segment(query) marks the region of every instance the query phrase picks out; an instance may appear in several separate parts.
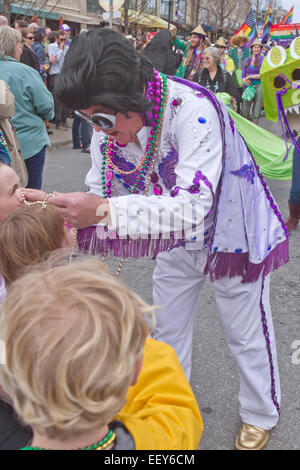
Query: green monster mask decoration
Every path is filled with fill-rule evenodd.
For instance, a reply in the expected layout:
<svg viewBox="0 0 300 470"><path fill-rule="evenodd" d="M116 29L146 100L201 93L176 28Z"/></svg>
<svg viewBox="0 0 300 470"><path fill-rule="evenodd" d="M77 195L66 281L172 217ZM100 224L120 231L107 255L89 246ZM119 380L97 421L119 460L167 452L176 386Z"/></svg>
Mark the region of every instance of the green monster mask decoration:
<svg viewBox="0 0 300 470"><path fill-rule="evenodd" d="M275 122L279 120L282 126L284 136L285 134L285 128L289 131L293 144L300 153L300 147L295 138L289 126L286 116L286 112L296 112L298 115L300 111L300 37L296 37L292 42L289 49L285 49L281 46L276 46L271 49L264 60L261 69L261 79L263 90L263 96L266 118ZM286 141L287 152L288 154L288 146Z"/></svg>

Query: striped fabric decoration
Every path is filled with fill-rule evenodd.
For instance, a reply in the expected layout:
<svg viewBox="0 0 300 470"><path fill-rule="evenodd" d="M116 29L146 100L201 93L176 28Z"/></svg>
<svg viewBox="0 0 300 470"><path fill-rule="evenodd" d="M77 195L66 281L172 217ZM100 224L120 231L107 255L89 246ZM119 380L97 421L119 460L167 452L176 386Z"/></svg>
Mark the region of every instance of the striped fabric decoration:
<svg viewBox="0 0 300 470"><path fill-rule="evenodd" d="M271 3L268 14L265 21L263 31L261 40L262 44L265 44L268 40L270 36L270 31L272 23L272 5Z"/></svg>
<svg viewBox="0 0 300 470"><path fill-rule="evenodd" d="M248 47L252 43L255 38L256 34L256 22L253 9L251 8L247 16L245 21L242 25L240 29L236 32L234 36L239 34L242 31L248 36L249 40Z"/></svg>
<svg viewBox="0 0 300 470"><path fill-rule="evenodd" d="M290 11L288 13L284 18L280 24L282 25L286 24L290 24L292 23L293 13L294 7L292 7Z"/></svg>

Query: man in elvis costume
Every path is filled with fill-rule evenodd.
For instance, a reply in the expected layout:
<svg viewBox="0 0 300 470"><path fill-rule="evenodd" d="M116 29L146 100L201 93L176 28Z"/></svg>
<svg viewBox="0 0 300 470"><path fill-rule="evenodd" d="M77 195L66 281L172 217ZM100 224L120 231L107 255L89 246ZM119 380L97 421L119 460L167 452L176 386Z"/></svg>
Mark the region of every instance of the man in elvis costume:
<svg viewBox="0 0 300 470"><path fill-rule="evenodd" d="M145 57L140 56L121 34L105 29L84 33L74 40L67 55L57 90L63 104L79 110L82 116L93 121L95 127L91 147L92 165L86 179L89 193L56 194L48 201L54 204L67 221L78 228L78 246L83 249L122 257L151 255L157 258L153 279L153 300L155 305L165 306L157 311L157 325L153 337L174 347L188 378L191 372L192 336L194 319L205 278L209 276L213 283L217 304L230 348L239 368L240 380L239 402L242 426L236 440L236 449L262 449L267 443L270 430L276 426L280 412L280 388L275 339L269 300L270 272L288 262L288 232L277 206L251 154L223 105L208 90L178 77L164 77L154 70ZM189 205L203 208L202 231L196 229L191 212L184 210ZM145 98L153 104L146 110L136 102ZM163 215L172 212L172 232L166 239L162 234L170 232L170 218ZM110 216L103 218L102 205ZM35 197L29 190L25 197ZM181 233L183 226L188 228Z"/></svg>

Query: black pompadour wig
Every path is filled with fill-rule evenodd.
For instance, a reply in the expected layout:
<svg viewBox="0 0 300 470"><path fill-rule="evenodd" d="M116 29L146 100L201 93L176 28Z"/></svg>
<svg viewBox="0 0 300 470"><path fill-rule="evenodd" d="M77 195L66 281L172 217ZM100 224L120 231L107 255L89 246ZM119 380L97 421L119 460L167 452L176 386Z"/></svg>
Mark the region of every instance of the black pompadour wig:
<svg viewBox="0 0 300 470"><path fill-rule="evenodd" d="M147 82L154 77L153 65L146 57L137 52L129 40L119 33L111 29L103 28L82 33L74 39L66 55L62 69L57 79L55 87L56 98L66 107L72 109L86 109L93 105L100 104L105 107L126 114L130 111L141 113L148 111L152 106L145 96L144 92Z"/></svg>

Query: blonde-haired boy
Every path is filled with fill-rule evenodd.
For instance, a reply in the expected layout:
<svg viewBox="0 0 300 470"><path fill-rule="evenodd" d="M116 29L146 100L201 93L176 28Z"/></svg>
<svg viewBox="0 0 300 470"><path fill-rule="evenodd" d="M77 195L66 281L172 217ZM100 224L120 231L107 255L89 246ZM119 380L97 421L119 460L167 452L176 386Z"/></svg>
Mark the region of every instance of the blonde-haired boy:
<svg viewBox="0 0 300 470"><path fill-rule="evenodd" d="M172 348L147 337L149 332L145 316L154 310L125 286L122 281L109 273L96 258L82 258L68 265L43 269L38 267L13 283L1 311L1 333L6 345L6 365L0 367L0 381L22 420L33 428L34 436L30 448L55 449L152 449L197 449L201 437L203 426L196 400Z"/></svg>

